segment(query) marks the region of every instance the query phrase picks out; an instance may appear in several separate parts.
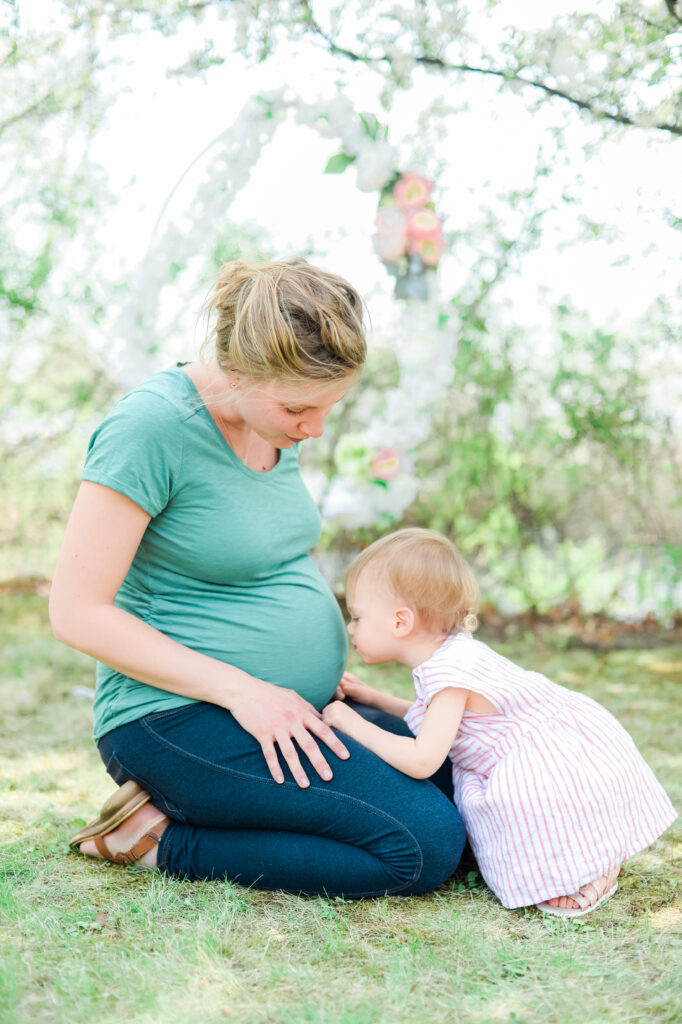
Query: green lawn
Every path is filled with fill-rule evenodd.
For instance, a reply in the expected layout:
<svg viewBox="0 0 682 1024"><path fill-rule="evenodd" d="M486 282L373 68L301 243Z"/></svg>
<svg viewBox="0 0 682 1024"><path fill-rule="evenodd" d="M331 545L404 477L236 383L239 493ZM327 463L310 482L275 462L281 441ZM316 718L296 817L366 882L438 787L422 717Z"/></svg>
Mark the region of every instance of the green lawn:
<svg viewBox="0 0 682 1024"><path fill-rule="evenodd" d="M91 703L70 693L73 686L92 686L92 663L51 639L42 598L2 598L0 686L4 723L0 748L1 825L0 1022L78 1024L224 1022L344 1024L503 1022L507 1024L679 1023L682 1018L680 825L676 823L663 840L625 865L617 895L595 914L572 922L542 917L536 910L504 911L473 873L464 870L434 894L418 898L391 898L355 903L262 893L218 883L178 883L135 868L125 869L89 860L69 851L67 837L85 818L92 817L112 787L90 740ZM601 700L627 727L679 808L682 804L681 754L679 737L682 647L597 654L581 650L565 651L529 637L499 648L523 663ZM374 681L409 695L408 681L395 671L373 671Z"/></svg>

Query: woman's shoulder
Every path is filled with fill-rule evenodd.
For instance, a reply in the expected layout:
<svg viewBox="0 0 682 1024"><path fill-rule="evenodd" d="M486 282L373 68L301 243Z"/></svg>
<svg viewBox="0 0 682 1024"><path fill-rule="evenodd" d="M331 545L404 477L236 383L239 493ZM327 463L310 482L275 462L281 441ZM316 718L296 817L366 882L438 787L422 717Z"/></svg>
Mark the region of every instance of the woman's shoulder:
<svg viewBox="0 0 682 1024"><path fill-rule="evenodd" d="M203 404L190 377L176 364L168 369L156 373L124 394L112 411L122 407L143 410L152 406L160 411L165 405L169 417L175 419L184 419L194 414Z"/></svg>
<svg viewBox="0 0 682 1024"><path fill-rule="evenodd" d="M138 451L149 445L158 450L176 446L183 433L184 421L196 412L196 402L192 401L193 384L180 369L172 368L156 374L136 386L119 398L92 433L88 447L90 453L95 446L100 448L121 445Z"/></svg>
<svg viewBox="0 0 682 1024"><path fill-rule="evenodd" d="M83 479L107 486L129 497L153 516L158 515L181 482L186 436L184 421L189 412L192 384L180 369L160 372L134 388L120 399L91 435L82 474Z"/></svg>
<svg viewBox="0 0 682 1024"><path fill-rule="evenodd" d="M154 445L175 443L182 432L185 422L195 415L202 404L189 377L178 368L174 367L155 374L120 397L96 428L90 440L90 448L95 441L101 442L106 438L135 442L137 447L148 441Z"/></svg>

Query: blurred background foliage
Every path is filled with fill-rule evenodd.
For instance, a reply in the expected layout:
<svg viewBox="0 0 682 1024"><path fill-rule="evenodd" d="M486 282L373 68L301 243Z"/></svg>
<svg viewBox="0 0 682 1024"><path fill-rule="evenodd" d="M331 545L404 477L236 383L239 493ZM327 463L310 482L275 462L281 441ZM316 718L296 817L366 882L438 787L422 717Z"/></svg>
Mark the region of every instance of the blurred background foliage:
<svg viewBox="0 0 682 1024"><path fill-rule="evenodd" d="M106 224L116 217L118 189L99 142L130 63L140 60L149 39L175 44L164 73L180 82L203 80L207 86L235 60L265 69L321 60L338 90L358 79L373 83L376 108L391 128L404 97L429 93L410 125L411 152L430 156L445 194L458 158L448 137L450 118L468 110L478 84L491 116L477 125L482 139L495 131L496 114L517 108L537 119L542 143L526 190L506 190L492 166L488 205L450 222L448 240L459 270L444 281L444 317L457 336L454 381L415 460L421 490L403 520L434 527L452 536L479 570L488 600L503 611L548 610L557 605L672 621L682 602L679 567L682 557L679 274L663 275L646 309L626 324L595 324L576 295L546 297L552 344L538 345L538 334L509 314L505 285L524 276L525 258L557 233L556 209L571 210L571 229L558 228L562 246L593 237L609 247L621 237L618 220L600 221L567 171L617 143L628 161L633 137L680 167L682 124L682 11L671 2L595 2L579 12L562 3L537 5L537 25L523 0L489 0L473 10L457 0L394 3L384 0L338 4L303 1L45 0L41 5L3 0L0 62L2 185L0 232L0 484L3 496L1 578L49 576L77 480L88 433L130 381L119 369L121 361L133 365L141 352L122 351L117 364L106 344L107 331L135 290L128 271L108 259ZM267 224L228 221L229 195L192 271L191 292L201 300L213 268L228 257L271 247ZM644 180L638 206L654 224L649 238L665 237L665 267L673 267L681 223L678 189L649 208ZM334 577L345 554L399 521L351 532L327 523L323 540ZM146 367L161 368L176 356L167 318L162 328L147 322ZM376 389L396 378L396 366L384 349L371 355L367 383ZM354 418L362 390L332 419L331 432L358 429ZM302 226L296 249L322 261L330 252ZM167 255L166 282L180 286L190 264ZM319 449L309 463L331 473L333 450ZM653 241L637 258L663 260ZM611 263L629 259L615 247Z"/></svg>

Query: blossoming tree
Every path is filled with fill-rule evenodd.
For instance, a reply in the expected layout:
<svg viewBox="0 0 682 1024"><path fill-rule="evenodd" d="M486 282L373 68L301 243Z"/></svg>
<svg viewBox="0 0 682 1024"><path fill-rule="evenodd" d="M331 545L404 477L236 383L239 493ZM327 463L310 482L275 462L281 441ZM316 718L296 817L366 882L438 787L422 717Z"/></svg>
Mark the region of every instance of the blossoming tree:
<svg viewBox="0 0 682 1024"><path fill-rule="evenodd" d="M0 11L6 49L0 71L7 111L0 122L0 143L8 163L0 261L0 317L8 345L1 368L5 415L0 438L20 477L44 493L43 478L63 479L62 438L100 413L115 392L174 355L172 332L179 306L193 305L210 272L204 252L225 256L226 211L279 127L294 120L333 141L327 172L353 173L359 190L376 194L375 252L394 279L394 310L373 338L376 357L371 385L360 391L336 425L334 442L306 467L328 520L339 529L383 529L406 513L462 536L474 556L503 567L506 581L530 581L520 599L530 603L547 572L542 545L563 546L567 568L557 593L566 594L587 564L603 557L582 543L579 493L604 494L602 509L612 500L608 486L624 488L634 517L626 529L674 543L667 483L680 471L674 448L675 424L667 412L652 414L649 398L655 383L661 394L674 378L677 279L666 290L640 328L646 360L618 332L595 332L572 309L556 307L550 327L559 341L550 363L535 337L529 342L494 302L499 284L538 243L554 213L547 182L560 180L564 154L577 144L597 152L602 139L628 133L674 145L682 132L678 64L681 8L673 0L592 4L563 14L544 4L538 24L520 25L510 2L397 5L389 0L331 5L308 0L197 0L141 0L135 4L51 0L40 18L31 18L30 4L17 0ZM182 39L192 38L172 70L182 78L208 76L235 52L256 62L325 53L337 89L322 100L283 89L250 98L237 119L212 140L191 206L192 229L167 217L136 271L124 280L93 278L95 224L116 202L92 150L117 81L110 71L141 39ZM442 138L448 119L468 106L464 83L487 83L489 118L479 121L480 138L495 132L495 117L532 109L543 141L525 187L500 192L494 183L477 215L447 212L452 185ZM428 81L438 86L418 114L411 147L392 138L393 112L413 88ZM599 215L582 212L579 184L565 177L554 191L576 208L578 230L599 235ZM373 85L372 114L345 95L359 69ZM453 252L462 274L447 292L436 285L439 268ZM6 542L27 520L25 502L6 517ZM657 493L656 515L637 498L640 490ZM628 468L635 462L652 470L646 484ZM668 231L680 225L671 205L662 215ZM554 458L565 475L546 472ZM612 515L611 537L624 533ZM538 360L520 358L535 346ZM46 517L58 518L58 499Z"/></svg>

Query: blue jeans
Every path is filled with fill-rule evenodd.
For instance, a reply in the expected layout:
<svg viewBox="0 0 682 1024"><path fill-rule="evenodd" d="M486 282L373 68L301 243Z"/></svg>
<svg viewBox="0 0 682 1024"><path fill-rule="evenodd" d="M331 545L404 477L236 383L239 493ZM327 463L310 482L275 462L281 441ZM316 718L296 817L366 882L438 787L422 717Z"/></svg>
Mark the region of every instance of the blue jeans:
<svg viewBox="0 0 682 1024"><path fill-rule="evenodd" d="M463 823L454 805L434 783L407 778L345 735L341 736L351 755L345 761L323 748L335 777L329 782L322 781L302 753L300 758L311 782L309 789L299 788L282 759L285 782L277 785L270 775L259 744L223 709L210 703L197 703L147 716L111 731L99 740L99 750L107 770L118 784L132 778L151 793L155 805L172 819L159 842L158 868L171 876L192 879L225 879L256 888L351 898L373 897L385 894L411 895L430 891L450 876L460 860L465 840ZM401 720L355 705L356 709L396 732L411 733Z"/></svg>

